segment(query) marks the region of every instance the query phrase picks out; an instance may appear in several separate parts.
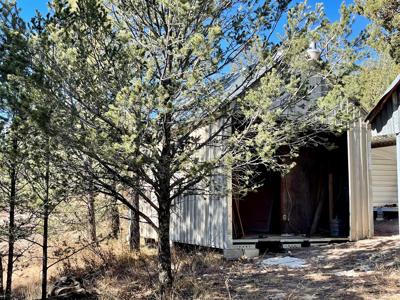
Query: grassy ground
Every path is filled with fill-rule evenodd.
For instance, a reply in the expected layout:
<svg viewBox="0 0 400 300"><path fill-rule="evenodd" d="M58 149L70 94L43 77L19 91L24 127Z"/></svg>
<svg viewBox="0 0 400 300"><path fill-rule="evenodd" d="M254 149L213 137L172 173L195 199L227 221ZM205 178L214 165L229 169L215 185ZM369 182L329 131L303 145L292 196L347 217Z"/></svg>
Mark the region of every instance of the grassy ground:
<svg viewBox="0 0 400 300"><path fill-rule="evenodd" d="M174 251L175 284L174 289L174 298L179 299L400 299L400 239L396 237L384 237L357 242L292 250L289 255L306 260L306 267L301 269L289 269L285 267L265 267L260 264L263 259L275 256L284 256L289 254L270 254L251 260L241 260L233 262L224 261L218 252L192 252ZM87 249L51 270L52 281L63 275L72 275L82 280L88 289L99 293L99 299L156 299L157 273L156 251L152 249L143 249L141 256L129 253L121 242L114 241L102 245L101 249ZM39 291L40 267L31 264L17 274L15 284L21 299L37 299Z"/></svg>

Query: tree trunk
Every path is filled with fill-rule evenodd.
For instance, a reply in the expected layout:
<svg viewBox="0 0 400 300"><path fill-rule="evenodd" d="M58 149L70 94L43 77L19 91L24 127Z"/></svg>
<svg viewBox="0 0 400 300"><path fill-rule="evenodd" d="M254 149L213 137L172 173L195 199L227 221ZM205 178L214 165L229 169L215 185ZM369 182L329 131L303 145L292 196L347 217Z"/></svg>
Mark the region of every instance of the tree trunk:
<svg viewBox="0 0 400 300"><path fill-rule="evenodd" d="M7 273L5 297L7 299L11 299L12 287L12 280L14 261L14 247L16 235L15 216L16 194L16 166L15 161L11 167L10 174L11 183L10 181L10 188L9 211L9 215L8 246L7 269ZM17 148L17 141L15 138L13 141L13 152L16 156Z"/></svg>
<svg viewBox="0 0 400 300"><path fill-rule="evenodd" d="M47 299L47 282L48 260L48 232L49 210L49 187L50 175L49 156L46 160L45 183L46 190L45 193L45 198L43 210L43 232L42 255L42 300Z"/></svg>
<svg viewBox="0 0 400 300"><path fill-rule="evenodd" d="M160 203L159 213L158 246L159 270L159 275L160 293L161 299L169 299L171 295L172 285L173 281L171 263L170 232L169 234L170 226L170 205L168 205L169 198L166 204L162 199Z"/></svg>
<svg viewBox="0 0 400 300"><path fill-rule="evenodd" d="M115 239L118 239L120 228L120 219L118 207L117 203L118 203L116 198L112 198L111 203L110 213L111 233L111 237Z"/></svg>
<svg viewBox="0 0 400 300"><path fill-rule="evenodd" d="M91 242L96 243L98 242L96 230L95 206L95 197L92 185L94 184L90 183L89 192L87 200L88 214L88 231L89 237Z"/></svg>
<svg viewBox="0 0 400 300"><path fill-rule="evenodd" d="M135 210L130 210L129 230L128 235L128 239L129 247L131 251L140 251L140 233L139 214L134 211ZM139 210L139 194L135 191L132 198L132 206L137 210Z"/></svg>
<svg viewBox="0 0 400 300"><path fill-rule="evenodd" d="M4 293L4 288L3 271L4 271L3 266L2 257L3 259L2 253L0 253L0 298L3 297Z"/></svg>

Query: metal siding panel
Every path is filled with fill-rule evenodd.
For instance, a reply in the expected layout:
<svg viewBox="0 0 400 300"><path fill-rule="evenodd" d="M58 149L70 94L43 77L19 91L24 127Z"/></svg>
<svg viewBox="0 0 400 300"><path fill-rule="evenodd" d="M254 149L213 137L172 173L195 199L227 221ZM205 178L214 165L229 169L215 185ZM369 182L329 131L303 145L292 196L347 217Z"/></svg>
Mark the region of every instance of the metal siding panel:
<svg viewBox="0 0 400 300"><path fill-rule="evenodd" d="M224 248L224 234L227 222L224 221L224 214L226 214L226 198L222 193L221 188L226 190L226 178L220 170L210 178L209 189L209 195L200 195L194 194L185 196L182 202L182 210L181 223L178 219L172 223L174 234L174 240L178 239L185 243L211 247ZM199 154L203 159L211 159L220 153L220 148L214 145L209 145L203 152ZM205 131L207 135L212 134L224 121L220 121L215 124Z"/></svg>
<svg viewBox="0 0 400 300"><path fill-rule="evenodd" d="M369 166L370 165L369 156L369 145L370 141L368 127L360 121L349 128L348 134L348 150L349 172L349 187L350 209L350 240L356 240L366 238L372 235L372 223L371 194L371 190Z"/></svg>
<svg viewBox="0 0 400 300"><path fill-rule="evenodd" d="M196 203L193 200L193 195L189 195L188 198L189 217L188 227L189 237L188 236L190 244L191 243L196 244L194 240L194 211Z"/></svg>
<svg viewBox="0 0 400 300"><path fill-rule="evenodd" d="M226 244L228 228L228 196L224 195L227 190L228 180L222 169L218 169L210 178L208 186L203 187L208 188L209 194L202 196L196 194L181 196L175 206L173 215L171 217L171 240L189 244L220 248L222 249L226 248ZM199 155L201 159L208 160L221 153L221 148L217 145L209 145ZM208 136L217 130L224 121L220 120L213 125L208 127L204 132ZM149 226L142 226L144 230ZM146 230L146 235L150 234ZM206 184L206 182L200 184Z"/></svg>
<svg viewBox="0 0 400 300"><path fill-rule="evenodd" d="M367 184L360 184L360 190L361 212L361 228L362 226L361 234L363 238L368 236L368 222L365 221L368 219L368 191L366 190ZM366 131L360 118L359 127L360 125L360 149L359 147L360 153L360 178L363 183L367 183L367 166L365 162L366 160Z"/></svg>
<svg viewBox="0 0 400 300"><path fill-rule="evenodd" d="M356 189L355 196L355 210L356 216L355 220L356 228L356 239L358 240L360 237L362 230L362 224L359 223L362 213L362 209L360 209L361 203L361 196L360 194L361 188L360 184L358 184L357 180L360 179L360 155L359 151L360 143L360 131L359 133L360 128L357 126L355 129L355 138L353 146L354 148L354 157L353 157L355 176L355 185Z"/></svg>
<svg viewBox="0 0 400 300"><path fill-rule="evenodd" d="M183 225L182 223L183 228L182 229L184 237L183 241L184 243L188 243L188 234L187 230L189 219L189 213L187 196L185 194L183 205L183 212L182 219Z"/></svg>
<svg viewBox="0 0 400 300"><path fill-rule="evenodd" d="M202 199L202 207L201 205L202 217L201 232L207 233L206 227L207 221L207 212L208 214L207 207L207 198L205 195ZM207 238L206 240L207 235L205 234L203 234L201 238L201 244L203 244L203 245L207 243Z"/></svg>
<svg viewBox="0 0 400 300"><path fill-rule="evenodd" d="M372 210L372 200L371 198L372 194L371 189L370 162L370 144L371 146L370 137L370 133L369 128L367 124L361 121L362 146L361 151L362 162L363 168L363 179L361 185L363 192L362 204L363 206L363 217L362 221L364 230L363 231L363 238L367 238L373 236L373 230L370 228L373 228L372 219L373 219Z"/></svg>
<svg viewBox="0 0 400 300"><path fill-rule="evenodd" d="M355 193L354 179L353 168L354 170L353 163L353 152L354 130L354 125L351 125L347 133L348 149L348 158L349 180L349 212L350 218L349 223L350 227L350 231L349 236L351 241L356 239L356 233L355 235L356 227L355 229L356 224L354 222L355 215L354 204L354 191Z"/></svg>
<svg viewBox="0 0 400 300"><path fill-rule="evenodd" d="M205 233L205 232L203 229L204 220L203 216L204 210L203 204L204 200L203 196L198 196L197 211L196 219L197 221L197 243L200 245L204 244L203 243L203 237Z"/></svg>
<svg viewBox="0 0 400 300"><path fill-rule="evenodd" d="M187 227L188 239L188 243L195 244L195 243L193 240L193 205L194 207L193 196L189 194L187 203L188 211L188 218Z"/></svg>
<svg viewBox="0 0 400 300"><path fill-rule="evenodd" d="M397 169L397 175L398 191L400 191L400 134L397 134L396 137L396 151ZM400 192L398 192L398 206L400 209ZM399 235L400 233L400 221L399 223Z"/></svg>
<svg viewBox="0 0 400 300"><path fill-rule="evenodd" d="M355 205L355 210L356 214L355 223L357 224L356 229L356 239L359 239L362 234L362 223L359 221L362 220L361 194L361 188L362 188L360 184L358 184L357 180L361 179L361 170L360 143L360 138L361 136L360 131L360 127L356 125L355 130L355 139L353 147L354 147L354 158L353 156L355 175L355 185L356 189L355 198L356 198Z"/></svg>
<svg viewBox="0 0 400 300"><path fill-rule="evenodd" d="M216 205L216 219L215 226L216 240L215 238L216 245L219 245L220 241L220 234L221 226L218 225L221 224L221 218L220 220L221 214L221 210L220 201L218 201L218 197L220 190L220 177L218 174L216 177L217 186L216 187L216 192L217 194L214 201Z"/></svg>
<svg viewBox="0 0 400 300"><path fill-rule="evenodd" d="M192 203L192 216L191 220L192 220L191 226L192 232L192 240L195 244L199 244L198 243L197 237L198 239L197 226L198 217L197 213L198 207L198 203L199 199L198 199L197 195L192 195L191 199Z"/></svg>
<svg viewBox="0 0 400 300"><path fill-rule="evenodd" d="M394 123L395 121L395 134L400 133L400 93L399 95L400 90L399 90L395 93L395 97L394 99L396 107L395 116Z"/></svg>
<svg viewBox="0 0 400 300"><path fill-rule="evenodd" d="M180 207L179 211L179 215L177 217L177 221L179 225L179 235L180 239L178 240L183 243L185 238L184 231L183 227L184 228L183 224L184 224L183 216L184 210L184 203L183 198L180 198L180 203L179 207Z"/></svg>
<svg viewBox="0 0 400 300"><path fill-rule="evenodd" d="M372 200L373 202L372 187L371 166L371 152L372 148L371 139L371 129L370 124L366 124L367 136L367 166L368 174L367 178L368 180L367 184L368 194L368 226L369 230L368 237L370 238L374 236L374 224L373 211L373 207Z"/></svg>

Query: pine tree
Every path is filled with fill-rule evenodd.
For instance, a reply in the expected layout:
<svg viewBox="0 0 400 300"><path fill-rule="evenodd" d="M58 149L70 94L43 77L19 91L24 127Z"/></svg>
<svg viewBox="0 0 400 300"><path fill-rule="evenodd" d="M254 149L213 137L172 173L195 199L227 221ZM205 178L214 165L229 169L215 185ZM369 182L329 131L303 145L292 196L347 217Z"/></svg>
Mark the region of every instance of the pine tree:
<svg viewBox="0 0 400 300"><path fill-rule="evenodd" d="M356 5L355 8L357 12L371 21L371 23L367 29L369 46L371 46L379 52L390 54L397 64L400 64L400 4L398 0L355 0Z"/></svg>
<svg viewBox="0 0 400 300"><path fill-rule="evenodd" d="M270 168L281 169L288 168L277 150L285 147L290 150L283 157L292 158L301 145L314 140L310 132L316 133L330 129L323 116L324 108L338 107L341 103L330 97L319 103L306 100L312 92L308 84L316 72L332 85L353 69L357 54L352 53L355 43L348 40L351 16L344 7L341 21L330 24L320 7L314 12L303 3L288 11L289 1L189 1L177 0L165 1L123 0L101 1L96 0L74 1L53 1L53 15L46 23L44 34L38 36L37 49L44 55L39 62L52 83L47 96L54 99L69 118L68 126L59 129L59 134L65 142L94 161L97 167L91 169L91 176L101 193L114 197L153 227L158 232L159 278L161 297L168 298L173 282L171 267L170 230L171 211L175 202L189 192L203 193L201 186L218 178L229 178L232 168L237 169L241 182L250 181L255 164L264 164ZM317 40L322 47L323 61L308 62L305 52L311 40ZM157 220L153 220L134 205L124 191L133 191L135 197L157 212ZM284 16L287 20L282 40L276 40L276 28ZM295 114L295 118L283 118L298 108L299 104L310 113ZM251 86L255 89L243 94L243 88ZM204 157L208 150L213 152L213 157ZM218 193L226 193L227 189L219 189ZM118 190L113 183L118 182Z"/></svg>
<svg viewBox="0 0 400 300"><path fill-rule="evenodd" d="M27 47L26 30L26 25L19 16L19 12L14 3L7 1L0 1L0 114L1 126L0 161L1 174L0 183L2 196L1 197L7 204L8 219L7 220L7 240L8 245L6 279L5 294L5 299L11 299L12 295L12 280L15 258L15 243L22 234L19 225L16 221L16 211L23 202L21 198L20 168L23 163L24 157L24 137L28 129L25 108L30 99L24 99L22 89L15 77L28 75L29 57L26 51Z"/></svg>

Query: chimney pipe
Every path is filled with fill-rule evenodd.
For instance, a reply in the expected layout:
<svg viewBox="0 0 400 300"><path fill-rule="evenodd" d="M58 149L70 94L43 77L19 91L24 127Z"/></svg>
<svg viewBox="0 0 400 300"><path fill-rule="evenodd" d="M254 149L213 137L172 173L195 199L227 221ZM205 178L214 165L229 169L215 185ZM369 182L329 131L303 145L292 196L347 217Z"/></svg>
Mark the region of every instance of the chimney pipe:
<svg viewBox="0 0 400 300"><path fill-rule="evenodd" d="M309 46L309 50L308 48L307 53L308 55L310 60L318 61L320 59L321 51L317 48L316 43L315 41L312 41Z"/></svg>

